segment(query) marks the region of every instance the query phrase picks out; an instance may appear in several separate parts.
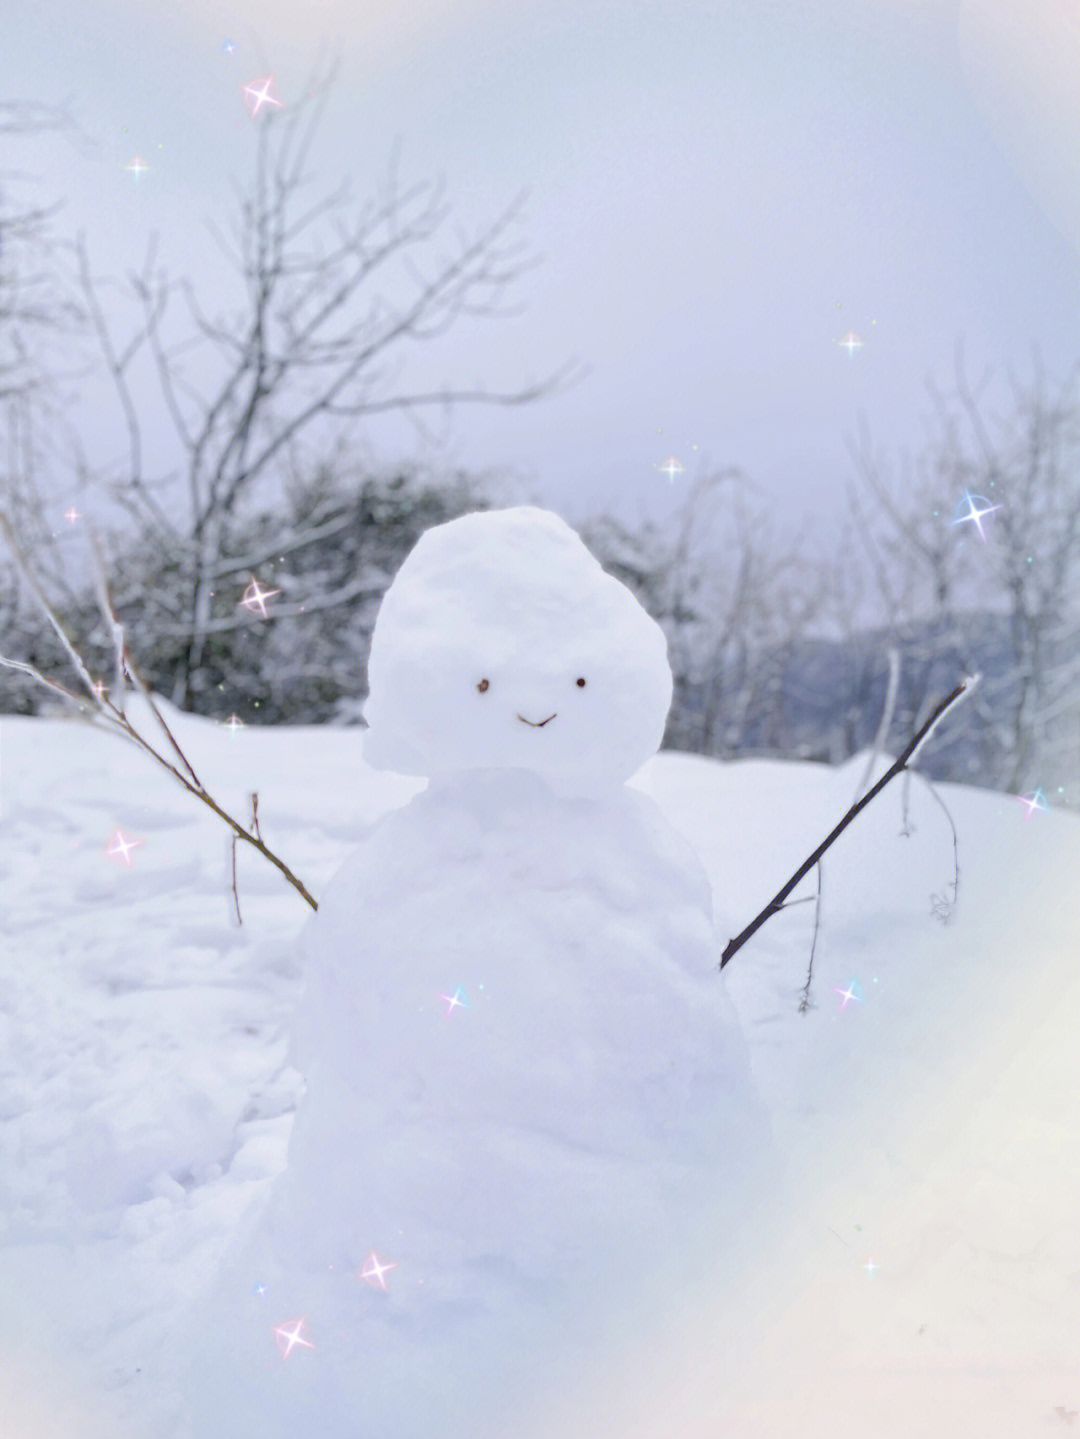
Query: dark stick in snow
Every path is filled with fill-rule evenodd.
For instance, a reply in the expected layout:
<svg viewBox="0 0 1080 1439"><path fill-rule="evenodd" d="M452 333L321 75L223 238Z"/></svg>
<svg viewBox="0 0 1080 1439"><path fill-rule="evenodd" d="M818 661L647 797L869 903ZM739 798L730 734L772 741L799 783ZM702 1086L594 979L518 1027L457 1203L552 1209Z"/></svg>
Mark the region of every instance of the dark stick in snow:
<svg viewBox="0 0 1080 1439"><path fill-rule="evenodd" d="M781 910L787 897L818 862L827 850L852 821L896 775L904 771L917 757L919 750L948 711L976 688L979 676L970 676L961 681L948 695L935 706L927 720L913 736L901 754L885 774L857 803L853 804L837 825L765 907L739 935L729 941L723 952L719 966L721 970L740 949L770 917Z"/></svg>

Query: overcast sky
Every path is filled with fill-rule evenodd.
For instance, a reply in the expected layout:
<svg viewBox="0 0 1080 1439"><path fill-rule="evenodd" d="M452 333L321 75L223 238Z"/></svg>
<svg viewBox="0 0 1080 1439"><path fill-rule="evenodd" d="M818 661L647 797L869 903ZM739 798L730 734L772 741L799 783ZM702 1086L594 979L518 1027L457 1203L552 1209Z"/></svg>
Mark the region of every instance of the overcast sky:
<svg viewBox="0 0 1080 1439"><path fill-rule="evenodd" d="M1077 91L1080 24L1067 0L778 0L307 0L177 0L169 5L130 0L12 0L0 21L7 97L70 101L90 146L59 137L9 144L3 167L34 171L38 199L64 198L57 233L85 230L96 273L117 276L140 264L152 230L170 271L190 274L207 310L229 307L236 285L205 225L231 223L235 182L250 174L256 130L240 87L270 74L284 107L299 98L319 53L342 62L311 167L326 191L350 175L357 198L371 193L398 138L405 179L444 175L457 219L479 225L527 187L524 234L544 259L518 290L525 310L515 319L462 324L425 357L435 378L509 388L575 357L591 367L588 379L564 397L517 411L460 410L446 456L469 467L509 466L572 520L600 508L628 519L666 515L701 464L740 465L779 509L797 517L836 514L851 469L844 443L864 413L877 444L919 449L928 375L948 387L961 338L970 372L1029 373L1034 347L1052 373L1066 373L1080 357L1080 156ZM96 405L86 428L99 453L118 451L121 415ZM410 428L385 424L368 436L383 459L415 452ZM154 459L165 469L177 461L162 426ZM686 468L672 481L658 469L672 455ZM126 168L137 153L151 168L139 178ZM863 342L851 353L839 343L851 331Z"/></svg>

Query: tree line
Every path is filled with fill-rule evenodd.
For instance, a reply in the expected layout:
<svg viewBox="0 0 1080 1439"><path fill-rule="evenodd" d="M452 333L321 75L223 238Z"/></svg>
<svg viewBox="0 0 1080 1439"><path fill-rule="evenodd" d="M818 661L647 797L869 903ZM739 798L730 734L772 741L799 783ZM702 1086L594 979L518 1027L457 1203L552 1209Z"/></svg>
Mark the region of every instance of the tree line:
<svg viewBox="0 0 1080 1439"><path fill-rule="evenodd" d="M574 383L575 366L505 389L452 385L413 394L395 384L396 359L454 326L494 318L533 258L513 238L520 206L449 240L450 209L438 184L403 185L393 164L378 197L355 208L341 189L309 202L308 162L328 79L286 115L266 117L227 248L238 270L233 313L208 317L190 280L170 278L153 248L123 289L127 305L105 304L85 240L55 241L50 212L20 205L0 190L0 509L68 635L76 638L89 670L106 683L115 643L93 577L72 567L67 533L44 496L59 468L112 505L120 521L101 537L96 571L109 576L111 608L148 683L183 710L248 723L358 723L371 630L382 593L423 529L473 509L528 500L500 478L362 461L355 431L367 416L398 409L421 428L463 403L525 404ZM931 431L917 455L878 454L866 432L854 440L845 525L828 551L782 533L769 507L740 472L708 469L689 477L680 510L662 525L598 515L581 527L585 542L665 628L676 686L664 746L727 759L750 755L843 761L875 740L892 680L886 748L915 730L932 699L963 674L982 673L960 728L931 737L919 761L928 774L1080 805L1080 404L1076 380L1014 382L1003 414L990 413L986 378L969 384L959 359L953 389L930 392ZM70 657L14 564L0 566L0 653L22 664L0 670L0 712L42 714L55 700L33 675L63 673ZM70 390L88 370L109 380L124 438L123 453L106 465L89 461L66 414ZM142 388L149 376L172 429L173 469L147 473ZM61 111L0 106L0 131L69 126ZM57 363L57 339L85 368Z"/></svg>

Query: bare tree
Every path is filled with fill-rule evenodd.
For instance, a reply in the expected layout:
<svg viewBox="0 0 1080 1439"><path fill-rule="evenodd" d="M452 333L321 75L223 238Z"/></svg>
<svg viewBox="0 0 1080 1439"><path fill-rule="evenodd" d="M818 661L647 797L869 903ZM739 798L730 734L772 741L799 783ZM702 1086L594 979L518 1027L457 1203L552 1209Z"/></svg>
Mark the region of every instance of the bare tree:
<svg viewBox="0 0 1080 1439"><path fill-rule="evenodd" d="M68 384L78 372L72 368L70 339L83 317L59 280L51 225L60 205L46 206L15 195L35 177L8 169L0 173L0 494L22 533L34 547L38 568L67 605L75 604L75 594L55 541L54 520L41 490L41 476L62 452ZM74 143L81 137L67 106L14 101L0 103L0 138L23 139L49 132L61 132ZM0 624L9 644L14 636L23 650L50 643L42 635L17 567L0 566ZM5 708L17 709L33 707L25 679L6 677L13 693L5 698Z"/></svg>
<svg viewBox="0 0 1080 1439"><path fill-rule="evenodd" d="M42 388L47 376L39 355L39 341L78 315L74 307L59 294L50 260L52 249L48 227L60 206L15 205L8 195L14 181L28 177L8 171L0 173L0 403L30 396ZM14 101L0 103L0 136L29 136L50 130L71 130L75 125L66 107Z"/></svg>
<svg viewBox="0 0 1080 1439"><path fill-rule="evenodd" d="M126 423L127 455L111 482L112 493L142 528L145 545L180 554L186 594L180 621L188 632L172 698L182 709L195 706L210 635L245 623L231 586L221 584L231 558L231 530L235 517L257 489L279 473L288 455L332 426L340 445L368 417L397 410L422 427L424 414L468 402L518 405L552 393L570 379L574 367L507 391L457 383L413 392L401 387L399 368L414 345L442 336L461 319L506 314L504 296L534 261L510 234L520 216L521 198L481 229L444 238L451 212L438 182L402 186L393 161L380 194L349 216L347 183L312 203L306 198L310 154L330 83L324 79L290 110L261 118L253 183L239 198L239 216L232 239L213 233L243 282L243 303L231 317L207 317L189 280L170 281L152 244L141 273L129 278L140 315L133 332L122 344L114 339L82 236L77 246L79 285ZM168 480L183 483L186 512L181 522L170 517L158 494L161 484L145 473L143 425L131 380L146 358L151 362L181 462ZM165 333L174 296L183 303L185 332L177 339Z"/></svg>
<svg viewBox="0 0 1080 1439"><path fill-rule="evenodd" d="M977 602L980 591L976 536L969 536L954 523L961 495L975 483L974 467L962 448L956 416L938 410L931 422L927 447L915 458L905 452L896 467L874 451L864 425L857 444L849 445L859 480L871 503L871 513L864 509L857 492L849 487L848 501L853 533L858 536L869 570L882 622L878 650L895 647L902 653L901 685L896 702L896 723L902 731L914 723L927 694L958 668L972 670L980 668L962 615Z"/></svg>
<svg viewBox="0 0 1080 1439"><path fill-rule="evenodd" d="M898 721L906 725L924 697L955 666L983 671L985 681L975 696L963 776L1015 792L1042 784L1040 776L1076 766L1080 721L1080 403L1076 375L1054 388L1038 368L1030 385L1011 384L1012 407L1004 414L987 415L988 373L971 386L958 355L956 389L948 396L931 387L934 410L928 447L916 466L906 465L900 485L891 478L886 464L872 456L866 436L855 454L858 472L873 505L869 516L852 493L853 510L886 616L886 637L903 651L906 678L897 707Z"/></svg>
<svg viewBox="0 0 1080 1439"><path fill-rule="evenodd" d="M798 543L783 542L766 507L752 508L748 496L749 484L738 471L705 472L688 493L665 564L667 591L661 613L667 620L677 688L678 716L668 741L703 754L727 756L752 750L784 749L787 737L783 703L784 680L799 646L824 601L823 567L801 554Z"/></svg>
<svg viewBox="0 0 1080 1439"><path fill-rule="evenodd" d="M995 582L994 599L1006 614L1007 667L992 689L994 731L1007 764L1001 778L1010 791L1037 785L1039 772L1063 762L1080 729L1080 398L1077 387L1080 370L1054 388L1036 362L1034 380L1025 386L1012 379L1013 413L987 422L978 396L959 374L957 401L972 430L980 490L1000 502L990 554Z"/></svg>

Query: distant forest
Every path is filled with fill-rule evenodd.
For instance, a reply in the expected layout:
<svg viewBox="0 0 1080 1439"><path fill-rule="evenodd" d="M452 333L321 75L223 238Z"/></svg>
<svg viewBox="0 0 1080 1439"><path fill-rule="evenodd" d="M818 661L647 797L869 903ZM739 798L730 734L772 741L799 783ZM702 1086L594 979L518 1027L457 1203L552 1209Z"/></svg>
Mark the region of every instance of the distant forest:
<svg viewBox="0 0 1080 1439"><path fill-rule="evenodd" d="M934 701L965 674L981 672L982 684L954 722L932 737L919 761L926 775L1021 793L1043 789L1047 802L1077 806L1080 765L1080 630L1056 606L1020 610L1029 591L1001 584L996 596L988 575L1008 554L986 518L987 541L960 535L948 519L936 530L943 544L931 553L916 543L918 520L860 531L865 547L880 545L884 594L873 594L874 568L858 550L854 525L833 563L779 548L765 514L751 513L739 475L708 476L691 487L676 523L630 530L608 516L581 526L583 538L605 567L628 585L665 630L676 687L663 746L728 760L754 755L839 763L873 744L889 711L882 749L895 754ZM182 708L224 722L235 716L245 724L360 724L369 642L381 595L424 529L471 510L522 501L462 475L443 478L413 470L346 480L319 473L272 511L235 524L214 570L214 588L197 659L185 555L118 535L105 561L114 612L148 683ZM75 679L64 649L12 567L0 572L0 627L6 653L19 655L41 673ZM110 635L91 583L80 592L53 572L57 611L92 671L108 685L113 662ZM28 714L57 712L63 702L25 673L0 669L0 712ZM855 617L889 601L889 620L869 627ZM260 607L241 603L253 579L268 596ZM917 613L929 590L940 598L936 613ZM961 603L982 589L983 609Z"/></svg>

